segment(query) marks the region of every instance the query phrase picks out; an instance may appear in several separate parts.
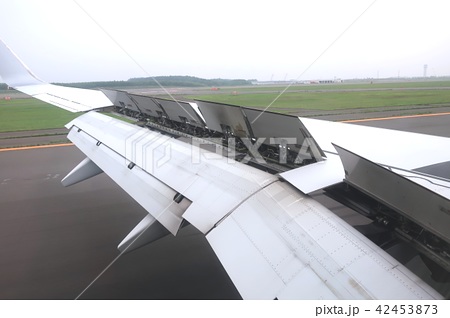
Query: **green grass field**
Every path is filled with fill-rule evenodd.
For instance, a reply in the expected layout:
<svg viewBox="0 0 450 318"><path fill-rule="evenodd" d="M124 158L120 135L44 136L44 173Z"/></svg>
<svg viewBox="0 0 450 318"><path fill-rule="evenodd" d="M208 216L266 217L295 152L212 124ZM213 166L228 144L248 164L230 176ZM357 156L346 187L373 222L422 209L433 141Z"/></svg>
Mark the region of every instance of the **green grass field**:
<svg viewBox="0 0 450 318"><path fill-rule="evenodd" d="M402 106L429 105L450 104L450 90L382 90L378 91L362 91L328 92L324 91L318 92L287 92L283 94L271 105L276 112L277 108L294 109L294 108L305 109L330 110L379 107ZM193 95L190 98L251 107L264 108L270 104L278 97L279 93L263 93L265 92L239 94L239 91L237 95L227 94Z"/></svg>
<svg viewBox="0 0 450 318"><path fill-rule="evenodd" d="M28 130L35 130L55 128L62 128L72 119L80 115L77 113L72 113L38 100L30 98L28 99L22 99L0 100L0 132Z"/></svg>
<svg viewBox="0 0 450 318"><path fill-rule="evenodd" d="M374 89L382 89L421 88L425 89L430 88L450 88L450 81L436 81L416 82L410 81L412 82L373 83L345 83L323 84L294 84L287 89L287 92L296 91L317 91L340 90L359 89L363 90ZM236 91L241 92L262 92L262 93L276 90L280 92L286 88L286 86L272 85L263 85L259 86L226 87L221 87L218 92L224 93Z"/></svg>
<svg viewBox="0 0 450 318"><path fill-rule="evenodd" d="M292 86L275 101L270 110L274 111L287 112L296 109L321 110L334 110L357 109L362 112L370 111L378 107L394 107L399 106L407 108L419 105L450 105L450 85L450 81L429 81L427 82L379 83L345 84L299 85ZM0 100L0 132L27 130L34 130L54 128L61 128L72 119L80 115L68 112L35 99L22 99ZM285 87L279 86L255 86L251 87L240 87L222 88L217 92L209 94L209 90L203 90L206 94L174 96L179 99L198 99L251 107L265 108L274 101Z"/></svg>
<svg viewBox="0 0 450 318"><path fill-rule="evenodd" d="M450 104L450 88L450 81L437 82L425 82L382 83L340 84L305 85L291 85L282 95L277 97L287 87L275 86L263 86L221 89L218 93L208 94L190 95L186 98L205 100L259 108L265 108L277 99L271 107L275 111L285 109L302 109L333 110L363 108L405 106Z"/></svg>

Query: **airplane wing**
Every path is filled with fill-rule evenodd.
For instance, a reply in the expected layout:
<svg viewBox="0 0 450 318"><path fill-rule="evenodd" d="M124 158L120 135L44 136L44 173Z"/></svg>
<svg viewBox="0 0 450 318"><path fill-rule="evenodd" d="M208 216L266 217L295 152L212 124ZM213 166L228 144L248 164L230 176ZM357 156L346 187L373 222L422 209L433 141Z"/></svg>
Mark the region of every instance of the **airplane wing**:
<svg viewBox="0 0 450 318"><path fill-rule="evenodd" d="M142 238L139 245L151 242L161 235L150 235L155 225L159 223L157 232L164 235L170 232L175 235L184 219L203 232L242 296L247 299L394 299L441 298L438 294L399 263L366 238L327 209L288 183L271 174L222 156L207 159L209 152L201 154L197 163L192 158L192 151L201 151L197 146L90 111L66 125L70 130L68 137L98 168L106 173L145 208L151 216L141 222L130 237L135 237L141 232L150 237L146 243ZM70 176L81 174L79 181L92 175L81 168L77 168ZM122 242L131 249L133 242ZM168 231L159 231L162 224ZM389 281L389 289L384 285Z"/></svg>
<svg viewBox="0 0 450 318"><path fill-rule="evenodd" d="M381 185L371 186L360 182L358 169L354 169L355 153L369 159L367 167L376 171L380 167L369 160L402 169L414 169L432 166L449 160L448 153L438 154L441 142L446 146L449 140L432 137L418 141L408 155L419 155L424 142L433 140L435 147L424 148L434 159L421 156L410 165L397 145L388 145L371 152L375 138L350 143L347 126L340 126L269 112L264 113L248 108L202 101L192 104L105 90L118 111L147 121L145 129L95 112L88 112L70 122L68 137L87 157L62 180L63 185L68 186L105 172L150 213L119 244L120 252L127 252L170 234L174 235L188 222L203 233L243 298L248 299L441 299L441 295L373 242L308 195L311 190L346 183L348 187L335 189L334 193L350 187L361 197L364 191L375 192ZM33 86L46 87L21 64L4 44L0 51L14 66L1 66L1 76L25 92L33 92ZM412 229L431 220L418 212L406 223L399 223L398 227L413 224ZM382 192L377 202L399 214L404 207L398 207ZM447 244L445 226L429 234ZM66 89L75 95L68 99L76 105L78 91L82 102L86 97L82 91ZM434 251L434 256L445 263L445 254ZM448 223L448 214L442 212L438 221ZM448 207L448 201L439 201L444 212ZM408 192L411 186L407 181L402 190ZM353 167L352 174L346 173L347 167ZM328 128L336 128L331 137ZM424 191L422 187L413 187L419 192ZM433 231L433 223L425 229ZM381 131L379 136L391 136ZM314 184L306 190L303 185ZM395 139L388 138L386 144Z"/></svg>
<svg viewBox="0 0 450 318"><path fill-rule="evenodd" d="M73 112L81 112L113 105L109 99L100 91L66 87L50 84L43 81L33 74L8 46L0 39L0 77L11 87L35 98L67 110Z"/></svg>

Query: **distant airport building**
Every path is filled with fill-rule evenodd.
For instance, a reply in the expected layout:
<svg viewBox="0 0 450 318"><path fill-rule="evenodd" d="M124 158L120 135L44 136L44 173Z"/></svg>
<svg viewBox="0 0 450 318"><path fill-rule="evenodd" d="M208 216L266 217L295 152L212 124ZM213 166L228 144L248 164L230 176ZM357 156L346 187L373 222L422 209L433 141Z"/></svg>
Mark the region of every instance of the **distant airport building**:
<svg viewBox="0 0 450 318"><path fill-rule="evenodd" d="M300 81L296 80L284 81L252 81L251 83L254 85L282 85L303 84L323 84L342 83L343 81L344 80L335 78L336 79L330 80L310 80Z"/></svg>

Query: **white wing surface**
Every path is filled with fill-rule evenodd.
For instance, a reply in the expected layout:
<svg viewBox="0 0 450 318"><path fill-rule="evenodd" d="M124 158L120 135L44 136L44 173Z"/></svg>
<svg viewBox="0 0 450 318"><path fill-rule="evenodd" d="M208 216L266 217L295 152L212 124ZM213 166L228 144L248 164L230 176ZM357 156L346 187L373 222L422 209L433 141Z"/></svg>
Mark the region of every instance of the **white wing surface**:
<svg viewBox="0 0 450 318"><path fill-rule="evenodd" d="M308 118L300 118L302 122L314 138L327 157L324 162L319 162L282 173L281 176L302 191L308 193L318 190L342 181L345 177L339 156L333 144L337 145L356 153L376 163L395 169L406 171L420 170L421 168L444 163L450 161L450 138L441 137L422 134L370 127L344 123L326 121ZM419 178L412 178L411 181L420 182Z"/></svg>
<svg viewBox="0 0 450 318"><path fill-rule="evenodd" d="M4 42L0 40L0 75L4 82L15 89L33 97L72 112L88 111L93 109L105 107L112 105L111 101L100 91L66 87L46 83L33 74L26 66Z"/></svg>
<svg viewBox="0 0 450 318"><path fill-rule="evenodd" d="M333 144L339 145L375 162L395 167L411 170L421 167L437 163L448 161L450 158L450 138L386 129L377 128L352 124L335 122L306 118L301 118L301 120L314 137L322 149L328 153L337 154Z"/></svg>
<svg viewBox="0 0 450 318"><path fill-rule="evenodd" d="M197 147L150 130L137 127L97 113L90 112L77 118L67 125L70 130L69 137L100 169L104 171L148 211L152 217L143 220L128 237L136 237L138 233L144 233L151 241L165 234L160 225L175 235L184 219L203 232L241 294L245 299L342 298L369 299L373 298L390 299L396 298L413 299L438 298L442 297L398 262L327 209L276 176L221 156L205 153L200 156L200 160L193 160L193 153L200 151ZM97 169L91 167L92 174L97 173ZM155 235L149 234L155 228Z"/></svg>

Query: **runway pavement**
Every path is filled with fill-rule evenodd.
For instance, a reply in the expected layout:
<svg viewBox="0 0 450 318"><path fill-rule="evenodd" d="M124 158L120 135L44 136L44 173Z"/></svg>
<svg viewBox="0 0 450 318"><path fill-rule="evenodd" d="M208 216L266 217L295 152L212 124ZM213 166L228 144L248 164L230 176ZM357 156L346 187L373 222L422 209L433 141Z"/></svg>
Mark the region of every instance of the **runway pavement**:
<svg viewBox="0 0 450 318"><path fill-rule="evenodd" d="M61 187L60 180L84 157L75 146L0 152L0 299L72 299L77 297L104 268L119 254L115 247L146 214L140 206L104 174L68 188ZM81 298L111 299L115 298L130 299L231 299L240 297L203 236L192 227L182 229L178 238L168 237L134 252L122 256Z"/></svg>
<svg viewBox="0 0 450 318"><path fill-rule="evenodd" d="M74 299L120 254L115 247L146 214L140 206L104 174L68 188L61 187L60 180L85 157L75 146L59 147L0 152L0 299ZM170 236L131 253L122 256L82 295L81 299L240 299L239 295L202 234L189 225L180 231L177 237ZM357 122L360 124L427 132L443 136L450 137L450 115L448 115ZM329 202L335 210L343 209L339 205Z"/></svg>
<svg viewBox="0 0 450 318"><path fill-rule="evenodd" d="M69 142L66 137L68 132L67 128L59 128L57 129L51 129L28 131L6 132L0 132L0 149L3 148L19 147L40 145L61 143L65 143Z"/></svg>
<svg viewBox="0 0 450 318"><path fill-rule="evenodd" d="M392 129L438 136L450 137L450 112L448 113L437 113L418 115L410 115L385 118L377 118L358 120L351 120L347 122L361 125L372 126L382 128Z"/></svg>

